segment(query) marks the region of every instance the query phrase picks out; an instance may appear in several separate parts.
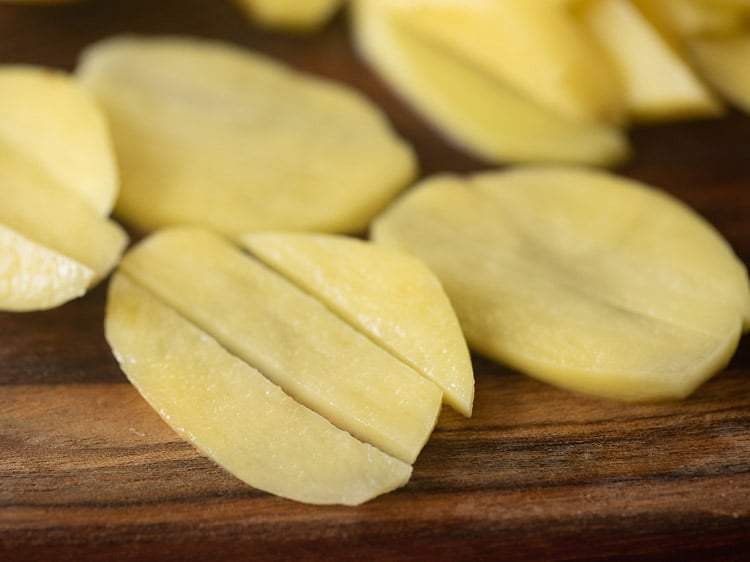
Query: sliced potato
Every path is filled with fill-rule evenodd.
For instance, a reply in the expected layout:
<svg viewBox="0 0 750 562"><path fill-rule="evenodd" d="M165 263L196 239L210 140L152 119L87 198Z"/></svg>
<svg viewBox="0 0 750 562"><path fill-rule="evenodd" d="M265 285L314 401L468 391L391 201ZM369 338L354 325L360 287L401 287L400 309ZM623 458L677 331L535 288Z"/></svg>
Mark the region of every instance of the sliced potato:
<svg viewBox="0 0 750 562"><path fill-rule="evenodd" d="M265 27L290 31L312 31L317 29L327 22L344 2L344 0L233 0L250 17L253 22Z"/></svg>
<svg viewBox="0 0 750 562"><path fill-rule="evenodd" d="M265 263L321 301L357 329L437 384L443 392L445 402L467 417L471 415L474 395L474 379L471 361L462 332L446 295L432 272L418 260L399 252L394 252L361 240L330 235L299 233L253 233L242 238L243 245Z"/></svg>
<svg viewBox="0 0 750 562"><path fill-rule="evenodd" d="M612 70L583 27L564 2L530 2L526 0L478 0L467 2L460 0L381 0L406 32L416 34L492 76L511 90L571 120L621 123L625 115L618 77Z"/></svg>
<svg viewBox="0 0 750 562"><path fill-rule="evenodd" d="M750 30L746 33L727 37L696 39L689 42L689 51L702 74L716 90L722 94L729 102L746 112L750 112Z"/></svg>
<svg viewBox="0 0 750 562"><path fill-rule="evenodd" d="M700 117L715 116L721 113L721 105L697 77L691 68L629 0L590 0L582 12L584 20L622 78L629 112L639 121L661 121Z"/></svg>
<svg viewBox="0 0 750 562"><path fill-rule="evenodd" d="M109 215L118 192L118 177L109 132L104 115L96 101L64 72L33 66L7 65L0 67L0 141L12 146L26 158L31 159L59 185L85 201L101 216Z"/></svg>
<svg viewBox="0 0 750 562"><path fill-rule="evenodd" d="M566 388L624 400L649 400L683 398L725 365L732 356L742 331L750 326L750 294L747 271L718 232L688 208L658 190L602 172L565 167L530 167L504 173L486 173L465 179L447 176L430 179L409 193L376 220L372 230L374 241L409 252L423 259L440 278L454 306L471 348L538 378Z"/></svg>
<svg viewBox="0 0 750 562"><path fill-rule="evenodd" d="M202 225L231 236L252 230L273 228L347 232L363 230L373 215L413 178L416 166L413 150L397 138L378 109L347 86L304 75L260 55L227 44L194 38L166 37L149 38L132 36L111 38L87 48L77 71L78 77L99 99L109 115L122 175L121 193L115 213L142 232L174 224Z"/></svg>
<svg viewBox="0 0 750 562"><path fill-rule="evenodd" d="M628 154L627 140L621 131L612 126L580 122L562 117L512 91L499 81L465 63L464 59L446 52L419 38L400 25L384 4L371 0L356 0L353 4L354 39L361 54L383 77L429 121L459 146L484 159L491 161L554 161L609 165L623 160Z"/></svg>
<svg viewBox="0 0 750 562"><path fill-rule="evenodd" d="M230 353L216 340L119 272L112 279L106 310L106 336L128 378L151 405L174 430L238 478L259 489L298 501L319 504L358 504L405 484L411 473L411 467L369 445L360 442L292 399L257 371Z"/></svg>
<svg viewBox="0 0 750 562"><path fill-rule="evenodd" d="M719 36L733 33L742 27L744 16L738 6L731 6L731 0L631 0L656 27L664 37L668 39L675 47L681 48L685 39L708 36Z"/></svg>
<svg viewBox="0 0 750 562"><path fill-rule="evenodd" d="M83 295L90 284L94 274L90 268L31 240L17 232L0 224L0 309L14 311L25 311L51 308Z"/></svg>
<svg viewBox="0 0 750 562"><path fill-rule="evenodd" d="M414 461L434 428L441 405L442 394L438 387L350 326L321 303L237 248L208 231L184 227L160 231L139 244L121 260L120 270L212 336L231 352L258 369L298 401L319 413L353 435L408 463Z"/></svg>

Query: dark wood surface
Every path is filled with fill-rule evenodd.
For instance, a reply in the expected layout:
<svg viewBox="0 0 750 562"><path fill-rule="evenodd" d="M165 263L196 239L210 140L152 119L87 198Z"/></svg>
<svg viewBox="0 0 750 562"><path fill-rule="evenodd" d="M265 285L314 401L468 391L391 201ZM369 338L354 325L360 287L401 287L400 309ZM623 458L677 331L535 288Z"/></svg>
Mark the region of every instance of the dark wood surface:
<svg viewBox="0 0 750 562"><path fill-rule="evenodd" d="M20 314L0 313L0 560L324 560L365 558L369 560L745 560L750 554L750 341L745 336L730 366L684 402L653 405L622 404L558 390L477 358L475 415L468 421L445 409L433 436L416 463L413 478L406 487L357 508L308 506L273 497L241 484L181 441L140 398L117 368L102 335L105 283L85 297L52 311ZM310 38L255 31L228 2L191 0L94 0L57 8L0 4L0 63L23 62L73 69L78 51L92 41L115 32L184 33L227 39L271 54L300 67L358 86L387 111L399 131L417 147L424 175L442 170L469 171L490 167L451 148L382 85L352 53L343 17ZM733 112L715 121L635 128L632 134L636 155L620 172L662 186L698 210L725 235L745 264L750 261L750 118Z"/></svg>

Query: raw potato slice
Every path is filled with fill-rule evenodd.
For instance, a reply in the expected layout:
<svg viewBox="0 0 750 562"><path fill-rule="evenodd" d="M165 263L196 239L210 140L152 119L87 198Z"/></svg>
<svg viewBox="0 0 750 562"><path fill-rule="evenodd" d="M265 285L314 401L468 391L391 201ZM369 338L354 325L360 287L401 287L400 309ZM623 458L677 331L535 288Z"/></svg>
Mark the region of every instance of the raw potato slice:
<svg viewBox="0 0 750 562"><path fill-rule="evenodd" d="M437 45L494 77L510 89L555 112L575 121L622 123L625 115L618 76L613 72L585 29L564 2L514 0L381 0L405 29Z"/></svg>
<svg viewBox="0 0 750 562"><path fill-rule="evenodd" d="M741 10L735 6L715 0L631 0L642 12L674 46L680 48L685 39L708 36L715 36L734 33L742 27L744 17Z"/></svg>
<svg viewBox="0 0 750 562"><path fill-rule="evenodd" d="M298 233L255 233L242 237L242 244L261 260L325 304L350 324L434 382L442 389L445 402L465 416L471 416L474 394L474 379L471 361L465 341L451 305L434 274L420 261L399 252L394 252L361 240L331 235Z"/></svg>
<svg viewBox="0 0 750 562"><path fill-rule="evenodd" d="M22 235L0 224L0 310L23 311L51 308L84 294L93 276L93 271L85 266L46 247L35 243Z"/></svg>
<svg viewBox="0 0 750 562"><path fill-rule="evenodd" d="M46 169L37 165L34 160L28 159L0 139L0 223L32 240L93 270L90 285L95 284L108 274L116 264L127 242L127 236L117 224L97 214L82 200L59 186L57 182L49 176Z"/></svg>
<svg viewBox="0 0 750 562"><path fill-rule="evenodd" d="M721 105L704 86L686 63L642 14L627 0L590 0L583 11L583 18L622 77L629 110L637 120L659 121L689 118L715 116L721 113Z"/></svg>
<svg viewBox="0 0 750 562"><path fill-rule="evenodd" d="M106 337L127 377L150 404L175 431L234 475L253 487L294 500L317 504L358 504L405 484L411 473L410 466L360 442L292 399L257 371L224 349L218 342L119 272L112 278L106 312Z"/></svg>
<svg viewBox="0 0 750 562"><path fill-rule="evenodd" d="M746 112L750 112L750 31L745 34L723 38L703 39L697 39L689 43L689 50L696 64L705 78L731 103Z"/></svg>
<svg viewBox="0 0 750 562"><path fill-rule="evenodd" d="M234 0L236 4L242 8L253 21L260 25L274 29L281 29L291 31L312 31L317 29L327 22L335 13L339 7L343 4L344 0Z"/></svg>
<svg viewBox="0 0 750 562"><path fill-rule="evenodd" d="M80 80L97 96L108 112L121 170L121 193L115 213L142 232L177 224L201 225L231 236L247 231L272 228L351 232L362 231L373 216L414 177L416 165L412 150L397 138L378 109L355 91L322 79L306 76L258 54L219 42L176 37L116 37L96 44L85 50L77 72Z"/></svg>
<svg viewBox="0 0 750 562"><path fill-rule="evenodd" d="M118 178L109 133L104 116L96 101L64 72L40 67L14 66L0 66L0 141L13 146L27 158L32 160L60 186L86 201L100 216L107 216L111 210L118 192Z"/></svg>
<svg viewBox="0 0 750 562"><path fill-rule="evenodd" d="M602 172L565 167L530 167L504 173L487 173L464 179L448 176L431 178L409 193L376 220L372 232L376 242L416 254L436 272L453 304L471 348L536 377L566 388L619 399L644 401L685 397L726 364L734 352L743 328L750 326L750 295L746 270L723 238L689 208L655 189Z"/></svg>
<svg viewBox="0 0 750 562"><path fill-rule="evenodd" d="M361 54L386 80L436 127L462 148L488 161L550 161L610 165L625 159L629 153L625 135L615 127L568 120L531 102L511 91L500 82L466 64L462 59L419 39L399 25L379 1L357 0L353 5L354 38Z"/></svg>
<svg viewBox="0 0 750 562"><path fill-rule="evenodd" d="M442 394L438 387L350 326L319 302L282 277L218 236L203 230L183 227L164 230L154 234L128 253L121 261L120 269L181 314L209 333L231 352L258 369L294 398L361 440L409 463L414 461L434 428L441 405Z"/></svg>

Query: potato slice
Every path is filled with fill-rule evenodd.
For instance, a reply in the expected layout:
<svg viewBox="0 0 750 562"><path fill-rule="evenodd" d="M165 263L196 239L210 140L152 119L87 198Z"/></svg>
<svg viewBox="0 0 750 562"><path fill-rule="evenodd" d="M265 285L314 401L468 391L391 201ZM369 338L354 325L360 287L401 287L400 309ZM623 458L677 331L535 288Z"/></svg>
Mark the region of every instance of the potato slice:
<svg viewBox="0 0 750 562"><path fill-rule="evenodd" d="M344 2L344 0L234 0L235 4L242 8L252 21L264 27L289 31L305 32L314 31L323 25L331 18Z"/></svg>
<svg viewBox="0 0 750 562"><path fill-rule="evenodd" d="M214 234L195 228L174 228L158 232L141 243L121 260L120 270L211 335L231 352L258 369L298 401L314 410L353 435L408 463L414 461L434 428L441 405L442 394L438 387L350 326L321 303L276 273Z"/></svg>
<svg viewBox="0 0 750 562"><path fill-rule="evenodd" d="M324 303L350 324L438 385L443 392L444 401L466 417L471 416L474 394L474 379L471 361L462 332L447 297L433 273L420 261L399 252L394 252L361 240L331 235L298 233L253 233L242 238L242 244L266 264Z"/></svg>
<svg viewBox="0 0 750 562"><path fill-rule="evenodd" d="M576 121L621 123L625 115L618 76L613 72L585 29L564 2L531 2L527 0L476 0L469 2L461 0L383 0L391 14L409 34L414 33L446 50L492 76L512 90L557 113Z"/></svg>
<svg viewBox="0 0 750 562"><path fill-rule="evenodd" d="M526 373L562 387L613 398L642 401L685 397L727 363L736 348L742 329L750 327L750 294L746 269L722 237L692 211L664 193L607 173L567 167L530 167L504 173L485 173L466 179L446 175L427 180L376 220L372 232L376 242L416 254L436 272L453 304L471 348Z"/></svg>
<svg viewBox="0 0 750 562"><path fill-rule="evenodd" d="M262 56L227 44L194 38L166 37L149 38L132 36L111 38L87 48L77 71L79 79L97 96L109 114L123 182L115 213L142 232L174 224L202 225L231 236L251 230L274 228L351 232L363 230L371 217L413 178L416 166L412 150L395 135L378 109L357 93L344 86L302 74Z"/></svg>
<svg viewBox="0 0 750 562"><path fill-rule="evenodd" d="M0 140L11 145L42 168L59 185L85 201L101 216L109 215L118 192L118 177L108 128L103 113L92 97L65 73L53 69L19 65L0 66Z"/></svg>
<svg viewBox="0 0 750 562"><path fill-rule="evenodd" d="M688 49L700 71L709 83L731 103L741 110L750 113L750 31L742 34L720 38L708 38L692 40L689 44Z"/></svg>
<svg viewBox="0 0 750 562"><path fill-rule="evenodd" d="M106 336L128 378L151 405L175 431L238 478L259 489L298 501L319 504L358 504L405 484L411 473L410 466L360 442L292 399L257 371L230 353L216 340L122 274L116 273L111 283L106 312Z"/></svg>
<svg viewBox="0 0 750 562"><path fill-rule="evenodd" d="M358 0L353 3L354 38L361 55L407 100L429 121L460 147L488 161L555 161L607 165L616 163L628 157L628 145L624 134L615 127L574 121L560 116L512 91L499 81L465 63L463 59L420 39L399 24L379 1Z"/></svg>
<svg viewBox="0 0 750 562"><path fill-rule="evenodd" d="M691 38L709 36L716 36L734 33L742 27L744 16L738 6L732 6L729 1L709 0L630 0L634 5L657 27L662 35L676 48L681 48L684 40Z"/></svg>
<svg viewBox="0 0 750 562"><path fill-rule="evenodd" d="M38 244L0 223L0 309L14 311L23 311L52 308L84 294L93 277L94 273L91 269L42 245Z"/></svg>
<svg viewBox="0 0 750 562"><path fill-rule="evenodd" d="M590 0L582 12L583 21L588 25L604 51L609 56L614 68L618 69L624 83L628 110L639 121L661 121L690 118L716 116L721 113L721 105L707 89L687 64L643 15L627 0Z"/></svg>

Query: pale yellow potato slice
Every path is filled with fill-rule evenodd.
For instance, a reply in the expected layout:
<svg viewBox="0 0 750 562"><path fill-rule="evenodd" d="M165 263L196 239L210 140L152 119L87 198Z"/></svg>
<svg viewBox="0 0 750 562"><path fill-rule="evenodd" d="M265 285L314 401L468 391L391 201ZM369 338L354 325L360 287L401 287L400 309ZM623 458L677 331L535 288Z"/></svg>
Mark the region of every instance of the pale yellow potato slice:
<svg viewBox="0 0 750 562"><path fill-rule="evenodd" d="M275 228L349 232L362 231L370 219L414 176L416 165L412 149L397 138L380 111L364 97L346 86L303 74L263 56L235 46L193 37L112 37L86 49L76 75L96 95L108 113L121 171L121 192L115 214L143 232L174 224L202 225L231 236L251 230Z"/></svg>
<svg viewBox="0 0 750 562"><path fill-rule="evenodd" d="M25 311L51 308L83 295L91 282L94 272L84 265L35 242L0 223L0 310Z"/></svg>
<svg viewBox="0 0 750 562"><path fill-rule="evenodd" d="M511 0L380 0L407 32L414 33L448 51L494 77L513 91L573 120L621 123L625 115L619 80L579 20L575 18L565 2Z"/></svg>
<svg viewBox="0 0 750 562"><path fill-rule="evenodd" d="M351 434L408 463L413 463L434 428L441 405L442 393L438 387L350 326L320 302L217 235L200 229L175 227L155 233L123 257L119 269L211 335L230 351L261 371L293 397Z"/></svg>
<svg viewBox="0 0 750 562"><path fill-rule="evenodd" d="M555 166L522 168L504 173L486 173L467 178L444 176L429 179L402 198L373 223L374 241L414 254L426 262L439 277L454 306L471 348L535 377L566 388L618 399L642 401L685 397L730 361L743 329L750 327L750 294L747 271L726 242L709 224L680 202L655 189L604 172Z"/></svg>
<svg viewBox="0 0 750 562"><path fill-rule="evenodd" d="M354 39L363 58L402 96L434 126L461 148L483 159L494 162L525 161L551 161L609 165L625 159L629 151L627 140L621 130L611 126L579 122L564 118L511 91L502 83L443 49L439 49L402 28L379 1L357 0L352 4Z"/></svg>
<svg viewBox="0 0 750 562"><path fill-rule="evenodd" d="M743 26L744 15L738 6L731 6L731 0L720 1L716 0L630 0L658 28L661 34L677 48L682 48L684 39L707 36L714 36L734 33Z"/></svg>
<svg viewBox="0 0 750 562"><path fill-rule="evenodd" d="M39 165L36 160L16 151L15 147L7 144L0 137L0 223L33 241L82 264L94 272L88 283L90 287L106 276L116 264L129 238L119 225L96 212L80 198L61 187L55 178L51 177L46 168Z"/></svg>
<svg viewBox="0 0 750 562"><path fill-rule="evenodd" d="M256 370L229 352L215 339L121 273L116 273L110 286L105 319L106 337L127 377L148 402L175 431L232 474L253 487L297 501L318 504L357 504L406 484L412 467L368 445L360 442L291 398Z"/></svg>
<svg viewBox="0 0 750 562"><path fill-rule="evenodd" d="M280 29L290 31L314 31L329 21L344 2L344 0L234 0L235 4L239 6L253 21L259 25L273 29Z"/></svg>
<svg viewBox="0 0 750 562"><path fill-rule="evenodd" d="M468 418L472 411L474 392L473 368L466 344L454 312L437 278L423 263L410 256L357 239L331 235L302 233L253 233L242 237L241 243L266 264L324 303L351 325L438 385L443 392L443 401Z"/></svg>
<svg viewBox="0 0 750 562"><path fill-rule="evenodd" d="M622 78L628 110L639 121L657 121L716 116L721 113L721 105L704 85L686 62L669 44L658 31L629 0L590 0L582 12L583 19Z"/></svg>
<svg viewBox="0 0 750 562"><path fill-rule="evenodd" d="M118 192L118 177L109 132L103 112L93 98L64 72L41 67L18 65L0 65L0 141L13 147L44 170L55 182L86 202L101 216L109 215Z"/></svg>
<svg viewBox="0 0 750 562"><path fill-rule="evenodd" d="M750 113L750 29L743 34L719 38L711 38L697 39L690 41L688 49L701 73L709 83L731 103L743 111Z"/></svg>

